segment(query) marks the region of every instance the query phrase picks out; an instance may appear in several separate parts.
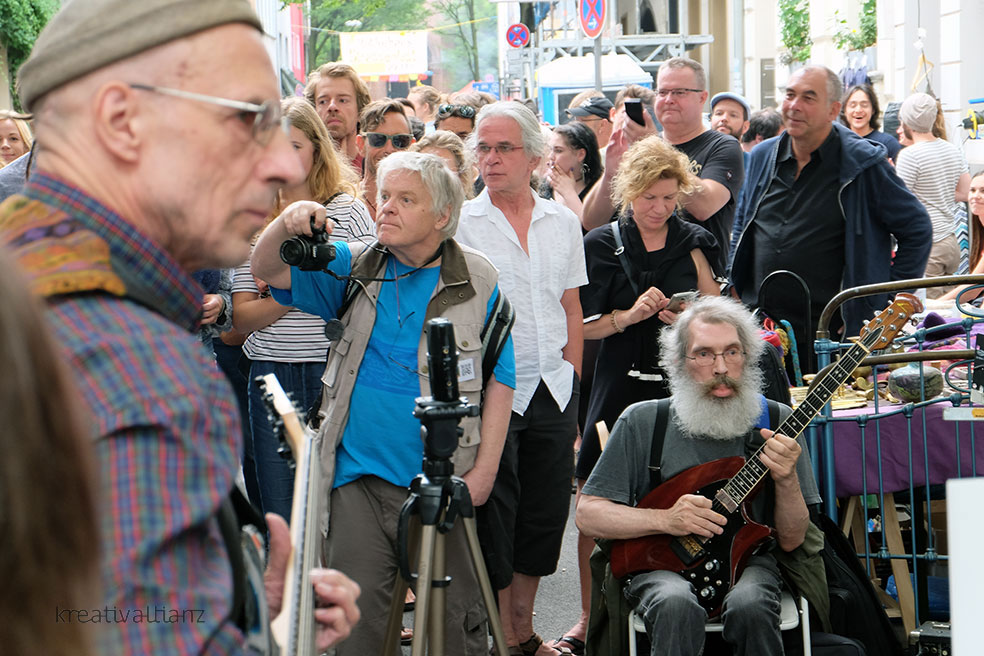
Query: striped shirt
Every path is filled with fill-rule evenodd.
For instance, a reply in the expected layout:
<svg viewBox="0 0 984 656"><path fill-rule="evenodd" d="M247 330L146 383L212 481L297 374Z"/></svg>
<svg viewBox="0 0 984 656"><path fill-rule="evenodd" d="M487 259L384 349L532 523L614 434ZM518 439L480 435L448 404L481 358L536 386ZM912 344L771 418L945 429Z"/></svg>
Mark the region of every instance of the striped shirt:
<svg viewBox="0 0 984 656"><path fill-rule="evenodd" d="M252 332L247 338L243 346L243 352L251 360L283 362L325 362L329 343L324 334L325 320L292 307L287 313L266 327ZM349 195L344 193L335 197L326 205L327 215L336 224L331 236L336 239L350 241L374 238L374 225L363 203ZM236 269L232 293L246 292L259 295L248 261Z"/></svg>
<svg viewBox="0 0 984 656"><path fill-rule="evenodd" d="M142 235L135 227L88 195L40 172L35 174L23 193L37 204L31 209L40 222L62 219L58 229L74 231L75 239L106 244L106 260L126 287L113 293L99 290L49 297L48 320L70 366L90 418L98 475L101 529L101 596L88 611L96 654L242 654L244 637L227 618L233 601L232 571L215 512L233 487L241 450L239 416L231 389L196 335L202 290L161 247ZM21 254L32 245L12 243L11 221L22 198L15 195L0 211L3 236ZM82 262L86 253L77 249L70 252Z"/></svg>
<svg viewBox="0 0 984 656"><path fill-rule="evenodd" d="M909 189L925 207L930 217L933 228L933 241L937 242L954 234L957 205L954 196L958 181L962 174L969 172L968 165L960 149L949 142L937 138L932 141L915 143L901 150L898 156L896 169L897 173Z"/></svg>

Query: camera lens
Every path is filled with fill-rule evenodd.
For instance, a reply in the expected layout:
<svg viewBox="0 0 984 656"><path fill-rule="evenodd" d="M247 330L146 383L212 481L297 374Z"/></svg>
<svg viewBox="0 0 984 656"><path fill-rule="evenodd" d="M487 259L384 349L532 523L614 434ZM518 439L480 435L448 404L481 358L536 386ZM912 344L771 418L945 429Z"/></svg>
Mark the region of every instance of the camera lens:
<svg viewBox="0 0 984 656"><path fill-rule="evenodd" d="M305 256L307 248L305 243L300 239L295 237L282 242L280 249L280 257L285 263L291 266L300 266L305 260Z"/></svg>

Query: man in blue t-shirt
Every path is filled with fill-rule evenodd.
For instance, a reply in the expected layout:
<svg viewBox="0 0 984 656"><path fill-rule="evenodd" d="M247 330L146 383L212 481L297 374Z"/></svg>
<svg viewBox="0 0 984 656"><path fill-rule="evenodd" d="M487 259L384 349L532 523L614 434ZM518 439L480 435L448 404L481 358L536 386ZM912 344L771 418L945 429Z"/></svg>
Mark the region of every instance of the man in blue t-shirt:
<svg viewBox="0 0 984 656"><path fill-rule="evenodd" d="M335 244L335 259L322 271L304 271L281 262L279 247L288 238L332 226L321 205L304 201L293 204L262 233L252 257L253 274L270 284L274 299L330 320L340 318L345 330L333 343L323 379L324 393L320 411L325 488L330 490L331 523L326 546L326 561L344 570L360 584L362 621L339 651L338 655L378 653L383 641L389 604L398 565L395 547L399 514L410 483L421 468L423 449L419 421L412 416L416 397L429 394L424 328L428 320L440 315L452 321L459 353L458 379L461 395L482 406L481 418L462 419L462 433L452 463L468 485L475 506L485 503L494 482L510 415L516 373L512 343L509 337L487 382L483 374L481 329L494 311L499 294L496 270L484 256L453 241L464 193L459 182L437 156L403 152L387 156L378 170L377 244ZM488 651L484 610L468 557L463 531L452 531L447 540L447 572L453 581L447 592L446 647L447 653L483 655Z"/></svg>

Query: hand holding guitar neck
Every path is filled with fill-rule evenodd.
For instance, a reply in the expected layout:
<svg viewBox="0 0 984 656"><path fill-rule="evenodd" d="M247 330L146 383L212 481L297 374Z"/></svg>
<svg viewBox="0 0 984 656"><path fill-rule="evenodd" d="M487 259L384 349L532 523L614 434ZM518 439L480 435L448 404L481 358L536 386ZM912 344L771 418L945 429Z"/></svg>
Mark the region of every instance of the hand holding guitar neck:
<svg viewBox="0 0 984 656"><path fill-rule="evenodd" d="M317 441L308 439L300 422L294 404L281 387L275 375L262 376L261 384L272 425L281 432L285 452L296 458L294 495L290 530L281 516L270 513L266 515L270 536L269 560L264 580L270 614L276 616L271 626L281 656L297 656L322 652L347 637L361 616L356 601L360 594L360 587L340 571L316 568L317 522L318 503L314 502L319 489L318 460L314 455L319 452Z"/></svg>

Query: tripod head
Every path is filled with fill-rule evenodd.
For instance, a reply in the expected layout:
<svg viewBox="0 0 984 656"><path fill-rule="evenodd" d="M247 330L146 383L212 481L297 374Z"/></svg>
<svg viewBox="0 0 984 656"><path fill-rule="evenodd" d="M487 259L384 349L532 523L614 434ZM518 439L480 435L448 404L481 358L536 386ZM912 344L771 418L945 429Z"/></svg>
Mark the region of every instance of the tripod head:
<svg viewBox="0 0 984 656"><path fill-rule="evenodd" d="M450 459L458 445L458 439L463 431L458 425L461 418L479 415L479 407L458 396L458 357L452 322L444 317L429 320L426 327L428 351L427 355L431 396L417 398L414 416L421 422L424 441L423 473L430 479L449 478L453 473L453 466Z"/></svg>

